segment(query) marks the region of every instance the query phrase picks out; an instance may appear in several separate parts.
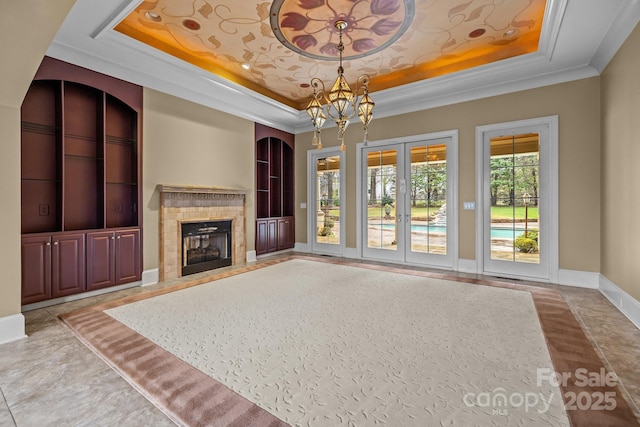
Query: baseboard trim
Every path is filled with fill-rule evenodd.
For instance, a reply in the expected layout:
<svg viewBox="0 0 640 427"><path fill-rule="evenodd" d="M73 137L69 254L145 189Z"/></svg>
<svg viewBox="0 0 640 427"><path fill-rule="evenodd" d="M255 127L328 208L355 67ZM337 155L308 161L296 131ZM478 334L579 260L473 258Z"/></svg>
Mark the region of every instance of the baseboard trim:
<svg viewBox="0 0 640 427"><path fill-rule="evenodd" d="M580 271L560 269L558 277L558 284L567 286L571 286L592 289L599 289L600 283L600 273Z"/></svg>
<svg viewBox="0 0 640 427"><path fill-rule="evenodd" d="M294 247L294 251L298 252L309 253L309 246L307 243L295 242Z"/></svg>
<svg viewBox="0 0 640 427"><path fill-rule="evenodd" d="M256 262L257 260L256 250L251 250L246 252L246 262Z"/></svg>
<svg viewBox="0 0 640 427"><path fill-rule="evenodd" d="M25 312L43 308L63 303L75 301L87 298L105 294L140 286L142 285L142 281L138 281L125 284L87 292L80 293L72 295L34 303L22 306L22 312Z"/></svg>
<svg viewBox="0 0 640 427"><path fill-rule="evenodd" d="M458 259L458 271L464 273L477 274L478 272L478 268L476 260L472 259Z"/></svg>
<svg viewBox="0 0 640 427"><path fill-rule="evenodd" d="M0 318L0 345L3 344L19 340L27 337L25 333L25 319L22 313L17 314Z"/></svg>
<svg viewBox="0 0 640 427"><path fill-rule="evenodd" d="M344 248L343 257L346 258L353 259L357 259L361 258L358 254L358 252L356 248L350 248L346 247Z"/></svg>
<svg viewBox="0 0 640 427"><path fill-rule="evenodd" d="M148 286L156 284L159 282L159 268L154 268L156 269L152 269L143 271L141 278L141 286Z"/></svg>
<svg viewBox="0 0 640 427"><path fill-rule="evenodd" d="M631 296L604 276L600 275L599 291L623 314L640 330L640 302Z"/></svg>

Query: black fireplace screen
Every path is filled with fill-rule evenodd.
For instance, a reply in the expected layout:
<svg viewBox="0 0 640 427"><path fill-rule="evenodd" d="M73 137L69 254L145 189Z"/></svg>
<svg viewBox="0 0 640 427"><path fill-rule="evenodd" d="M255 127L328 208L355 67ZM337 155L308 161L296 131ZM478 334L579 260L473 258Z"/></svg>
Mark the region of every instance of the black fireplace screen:
<svg viewBox="0 0 640 427"><path fill-rule="evenodd" d="M231 253L232 244L231 221L227 220L224 221L211 221L188 223L182 223L182 276L222 267L232 265L232 258Z"/></svg>

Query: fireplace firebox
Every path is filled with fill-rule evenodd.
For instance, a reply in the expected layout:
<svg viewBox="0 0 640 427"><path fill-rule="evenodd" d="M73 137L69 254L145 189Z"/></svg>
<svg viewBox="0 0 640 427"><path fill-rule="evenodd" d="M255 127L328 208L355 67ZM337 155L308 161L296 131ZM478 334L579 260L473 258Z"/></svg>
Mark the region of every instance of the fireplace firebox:
<svg viewBox="0 0 640 427"><path fill-rule="evenodd" d="M182 276L188 275L213 269L232 265L232 221L228 220L220 221L183 222L181 225L182 235Z"/></svg>

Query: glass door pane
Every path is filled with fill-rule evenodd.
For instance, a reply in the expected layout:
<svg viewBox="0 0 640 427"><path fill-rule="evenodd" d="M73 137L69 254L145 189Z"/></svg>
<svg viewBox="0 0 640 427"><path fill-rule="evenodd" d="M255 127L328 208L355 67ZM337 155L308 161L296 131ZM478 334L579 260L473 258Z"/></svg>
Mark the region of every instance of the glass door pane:
<svg viewBox="0 0 640 427"><path fill-rule="evenodd" d="M336 155L323 158L316 159L316 191L315 210L317 213L316 226L317 230L316 237L316 243L335 245L340 245L341 192L340 179L340 157Z"/></svg>
<svg viewBox="0 0 640 427"><path fill-rule="evenodd" d="M408 240L410 241L410 251L414 253L447 255L447 220L446 209L447 187L447 153L446 144L435 144L433 145L418 145L411 147L410 152L409 200L410 224L410 231Z"/></svg>
<svg viewBox="0 0 640 427"><path fill-rule="evenodd" d="M397 212L398 206L396 194L397 168L398 151L395 149L366 152L367 160L367 215L367 229L366 236L367 248L389 251L398 251L398 231L397 216L402 212Z"/></svg>
<svg viewBox="0 0 640 427"><path fill-rule="evenodd" d="M495 260L535 264L540 264L540 235L538 210L540 202L540 187L539 136L536 132L502 137L495 137L490 140L490 171L489 175L490 215L490 259Z"/></svg>

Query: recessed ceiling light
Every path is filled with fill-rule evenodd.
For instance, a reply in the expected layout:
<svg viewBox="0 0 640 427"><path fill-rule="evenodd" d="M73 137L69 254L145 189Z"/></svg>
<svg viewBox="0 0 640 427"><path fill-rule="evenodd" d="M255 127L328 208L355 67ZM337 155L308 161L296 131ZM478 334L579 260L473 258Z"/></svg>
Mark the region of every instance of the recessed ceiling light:
<svg viewBox="0 0 640 427"><path fill-rule="evenodd" d="M158 22L162 21L162 17L156 13L151 11L147 11L145 14L146 17L151 20L155 22Z"/></svg>
<svg viewBox="0 0 640 427"><path fill-rule="evenodd" d="M252 67L251 66L249 63L243 63L242 66L243 69L248 70Z"/></svg>
<svg viewBox="0 0 640 427"><path fill-rule="evenodd" d="M516 29L510 29L504 32L503 36L509 38L507 37L512 37L518 34L518 30Z"/></svg>

